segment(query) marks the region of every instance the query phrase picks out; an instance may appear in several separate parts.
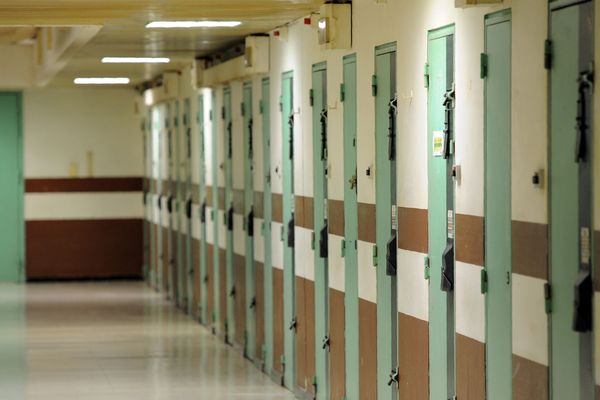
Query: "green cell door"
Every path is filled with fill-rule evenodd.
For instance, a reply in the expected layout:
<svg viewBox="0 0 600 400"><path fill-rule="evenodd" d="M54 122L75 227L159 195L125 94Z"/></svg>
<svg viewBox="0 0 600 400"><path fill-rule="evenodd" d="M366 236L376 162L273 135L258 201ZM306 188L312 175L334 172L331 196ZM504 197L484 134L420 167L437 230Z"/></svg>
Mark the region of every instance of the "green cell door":
<svg viewBox="0 0 600 400"><path fill-rule="evenodd" d="M294 125L293 102L293 71L283 73L282 80L281 111L282 115L282 164L283 182L282 205L283 210L284 266L283 288L284 300L284 385L291 390L295 389L296 363L296 356L295 352L296 344L295 276L295 254L294 250L295 240L294 203Z"/></svg>
<svg viewBox="0 0 600 400"><path fill-rule="evenodd" d="M183 182L185 178L184 175L182 165L185 159L185 155L182 147L183 141L182 122L180 117L181 113L180 101L176 101L174 118L175 140L174 144L175 154L175 192L172 211L175 219L174 226L174 230L176 243L176 253L177 297L177 306L184 310L187 291L186 286L186 282L187 272L185 254L185 242L183 230L184 224L183 205L185 201L185 186Z"/></svg>
<svg viewBox="0 0 600 400"><path fill-rule="evenodd" d="M594 399L592 308L593 287L592 282L591 255L592 213L591 207L592 187L593 143L592 139L593 129L592 98L593 94L593 54L594 1L557 1L550 3L550 39L552 54L550 70L550 82L549 183L550 284L552 296L552 311L550 319L550 370L552 399Z"/></svg>
<svg viewBox="0 0 600 400"><path fill-rule="evenodd" d="M358 256L357 252L358 232L357 169L356 131L357 119L356 54L343 57L343 82L341 90L341 99L343 103L344 154L344 202L345 240L344 245L345 267L345 346L346 400L358 400L359 392L359 307L358 284Z"/></svg>
<svg viewBox="0 0 600 400"><path fill-rule="evenodd" d="M247 307L246 314L245 356L251 360L255 360L256 354L256 293L254 251L254 192L253 173L254 169L253 144L253 114L252 91L252 81L244 83L243 90L243 101L242 105L244 137L244 211L246 236L245 245L245 265L246 277L245 282L246 286L245 291L246 296L245 303Z"/></svg>
<svg viewBox="0 0 600 400"><path fill-rule="evenodd" d="M313 178L315 246L314 254L315 276L315 365L316 377L315 381L316 399L328 399L329 391L328 387L329 375L329 327L328 323L329 303L328 253L327 186L327 114L328 110L327 101L327 71L326 62L313 65L312 70L312 89L311 96L312 110Z"/></svg>
<svg viewBox="0 0 600 400"><path fill-rule="evenodd" d="M191 102L189 97L184 100L183 122L184 136L184 154L183 189L185 201L184 209L186 226L184 239L185 243L185 264L187 269L185 274L186 280L186 298L184 303L188 314L192 315L195 305L193 304L194 296L194 283L195 279L194 275L193 248L193 239L192 206L193 202L192 195L192 176L191 172L192 158L192 148L191 141L192 137L191 128Z"/></svg>
<svg viewBox="0 0 600 400"><path fill-rule="evenodd" d="M151 220L152 204L150 201L150 191L151 181L150 177L151 165L151 133L149 119L150 114L148 109L146 109L146 114L141 123L143 143L143 160L144 164L143 199L144 212L143 229L143 267L142 265L143 278L146 283L152 282L153 276L151 266L151 255L154 248L151 242Z"/></svg>
<svg viewBox="0 0 600 400"><path fill-rule="evenodd" d="M22 94L15 92L0 93L0 179L4 192L0 216L3 228L0 234L0 251L2 262L0 266L0 281L7 282L21 282L25 279L24 260L24 214L23 210L24 196L23 173L22 116Z"/></svg>
<svg viewBox="0 0 600 400"><path fill-rule="evenodd" d="M428 224L430 269L429 292L429 340L430 400L451 399L456 395L455 376L455 347L454 262L454 184L451 173L454 162L454 26L449 26L428 32L428 138L427 143L428 165L428 188L429 217Z"/></svg>
<svg viewBox="0 0 600 400"><path fill-rule="evenodd" d="M272 219L271 167L271 149L270 144L271 140L270 121L270 83L269 78L264 78L262 82L260 107L260 111L262 116L262 128L263 182L263 216L264 220L263 224L264 256L263 273L264 283L263 287L264 293L264 338L265 342L263 352L264 368L266 375L271 375L273 368L273 321L271 317L273 314L273 290L272 267L272 253L271 249L272 241L271 227Z"/></svg>
<svg viewBox="0 0 600 400"><path fill-rule="evenodd" d="M173 208L174 196L173 189L175 186L175 169L176 165L175 158L176 135L175 124L175 104L168 104L165 124L167 135L167 178L167 192L166 205L168 216L167 245L167 259L168 287L169 298L176 302L178 298L177 274L176 267L177 260L176 256L177 248L177 242L176 233L174 226L176 218L173 214Z"/></svg>
<svg viewBox="0 0 600 400"><path fill-rule="evenodd" d="M221 288L220 281L226 278L220 276L220 267L219 225L218 221L219 209L218 173L219 169L218 150L218 135L215 112L216 112L216 94L213 90L212 96L210 116L211 120L212 132L211 147L212 189L211 196L212 194L211 205L212 205L211 216L213 231L213 283L212 281L213 293L212 328L213 334L218 334L225 333L220 323L221 320L220 295Z"/></svg>
<svg viewBox="0 0 600 400"><path fill-rule="evenodd" d="M224 169L225 173L225 215L224 220L226 231L226 287L228 291L226 308L227 312L225 323L225 343L232 343L235 339L235 297L236 293L234 275L234 259L233 236L234 213L233 196L233 180L232 143L233 139L232 124L231 93L231 87L228 86L223 89L223 106L222 115L224 122L224 129L223 142L225 153Z"/></svg>
<svg viewBox="0 0 600 400"><path fill-rule="evenodd" d="M397 295L396 272L397 267L396 178L396 115L397 111L396 84L396 43L389 43L375 48L375 72L373 83L375 99L376 193L377 299L377 399L396 399L398 394L397 304Z"/></svg>
<svg viewBox="0 0 600 400"><path fill-rule="evenodd" d="M206 164L205 141L205 130L204 95L198 95L198 109L197 113L198 131L199 136L198 140L199 152L199 190L198 197L200 205L200 227L199 250L199 276L195 278L199 280L200 293L198 309L199 322L207 326L208 322L208 268L207 245L206 234L207 236L206 219L207 198L206 191Z"/></svg>
<svg viewBox="0 0 600 400"><path fill-rule="evenodd" d="M484 274L487 282L487 290L484 283L481 291L486 293L486 383L487 399L492 400L510 399L512 395L512 344L511 259L511 14L509 9L485 16L485 52L482 56L482 76L485 80L485 97L484 102L485 124L485 264Z"/></svg>
<svg viewBox="0 0 600 400"><path fill-rule="evenodd" d="M153 202L150 204L151 220L152 222L150 234L151 245L152 249L151 254L151 265L150 282L151 286L157 290L162 290L162 279L160 279L162 272L162 261L161 208L160 196L162 188L161 179L161 163L160 161L162 153L161 148L161 137L160 133L161 129L160 116L156 106L150 108L149 115L150 133L151 171L150 175L155 184L150 184Z"/></svg>

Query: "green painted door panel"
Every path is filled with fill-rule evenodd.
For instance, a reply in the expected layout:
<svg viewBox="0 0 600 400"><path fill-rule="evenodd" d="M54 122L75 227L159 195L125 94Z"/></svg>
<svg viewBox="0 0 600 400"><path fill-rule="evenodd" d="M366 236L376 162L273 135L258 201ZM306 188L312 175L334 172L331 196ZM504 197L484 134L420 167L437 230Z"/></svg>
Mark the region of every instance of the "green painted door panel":
<svg viewBox="0 0 600 400"><path fill-rule="evenodd" d="M223 98L224 110L223 114L224 122L224 133L223 137L224 155L225 160L224 164L225 172L225 220L224 218L226 233L226 271L227 305L226 330L225 341L228 343L233 343L235 336L235 297L236 293L234 274L233 222L231 219L233 218L233 181L232 142L233 144L232 117L231 88L228 86L223 89Z"/></svg>
<svg viewBox="0 0 600 400"><path fill-rule="evenodd" d="M181 208L183 201L183 194L184 186L182 180L183 178L180 166L184 157L181 146L182 138L182 127L180 115L182 108L179 101L175 101L174 128L174 148L175 156L174 173L175 191L173 204L174 224L174 230L176 245L176 261L175 265L176 269L177 283L177 305L182 308L184 307L186 294L186 273L184 253L183 226L184 222L182 217Z"/></svg>
<svg viewBox="0 0 600 400"><path fill-rule="evenodd" d="M205 97L201 94L198 98L198 106L197 115L199 139L199 192L198 196L200 204L200 228L199 251L199 276L198 276L200 291L199 314L199 319L202 324L208 325L208 312L207 308L208 302L208 271L207 242L206 237L207 233L206 222L208 218L206 208L207 204L206 185L206 173L205 130Z"/></svg>
<svg viewBox="0 0 600 400"><path fill-rule="evenodd" d="M315 343L316 399L320 400L328 398L329 390L328 386L329 356L328 318L329 310L328 253L327 192L327 179L326 175L327 159L327 73L326 63L319 63L312 66L312 94L313 98L312 115L313 178L315 243L314 257L315 277L314 287L315 293Z"/></svg>
<svg viewBox="0 0 600 400"><path fill-rule="evenodd" d="M294 247L295 243L294 198L294 148L294 141L293 86L293 71L283 73L282 80L281 108L282 112L282 162L283 184L282 204L283 212L284 242L284 275L283 280L284 306L284 384L288 389L293 390L295 386L296 368L296 356L295 352L296 342L295 320L296 316L295 301L296 297L295 288L295 256Z"/></svg>
<svg viewBox="0 0 600 400"><path fill-rule="evenodd" d="M24 259L24 214L23 207L24 201L23 168L22 121L22 94L15 92L2 92L0 96L0 179L2 190L4 191L2 205L0 209L0 218L3 228L0 232L0 251L2 262L0 266L0 281L7 282L21 282L25 280Z"/></svg>
<svg viewBox="0 0 600 400"><path fill-rule="evenodd" d="M166 126L167 140L167 194L164 199L163 205L168 211L167 247L168 251L168 294L169 298L176 302L178 298L177 290L176 255L176 242L174 230L175 218L172 211L172 206L175 193L173 193L174 182L175 154L176 141L175 137L176 133L174 122L175 107L173 103L168 103L167 108L165 126Z"/></svg>
<svg viewBox="0 0 600 400"><path fill-rule="evenodd" d="M395 125L397 105L396 94L396 44L392 43L376 47L375 52L375 70L376 88L375 99L376 189L376 241L378 250L377 289L377 399L396 399L398 394L397 382L388 383L390 376L396 377L398 365L397 330L397 295L396 272L397 256L396 219L396 149L395 140L396 132Z"/></svg>
<svg viewBox="0 0 600 400"><path fill-rule="evenodd" d="M358 256L357 252L358 230L357 174L356 126L357 122L357 92L356 81L357 77L356 62L355 54L343 58L343 85L342 89L343 97L344 161L344 202L345 242L345 354L346 368L346 400L359 400L359 307L358 284Z"/></svg>
<svg viewBox="0 0 600 400"><path fill-rule="evenodd" d="M485 267L488 285L486 297L486 383L487 399L492 400L510 399L512 395L512 327L511 262L511 27L510 10L485 16L485 52L488 62L488 72L485 78L485 97L484 101L485 123L485 200Z"/></svg>
<svg viewBox="0 0 600 400"><path fill-rule="evenodd" d="M163 248L162 207L161 203L162 185L162 171L164 160L163 144L164 142L164 131L163 126L164 118L159 107L154 106L151 110L152 148L152 175L156 182L156 203L152 205L154 209L153 219L156 223L156 229L151 230L152 243L156 246L152 253L153 257L153 266L152 271L153 275L152 284L157 291L162 291L164 287L163 278L164 274L163 267Z"/></svg>
<svg viewBox="0 0 600 400"><path fill-rule="evenodd" d="M264 249L264 258L263 271L264 283L263 287L264 293L264 334L265 346L263 355L265 372L269 375L272 373L273 365L273 320L269 316L273 316L273 289L272 266L272 254L271 245L272 235L271 231L272 215L271 171L271 150L270 143L271 139L270 120L270 82L268 78L262 79L261 98L262 132L263 176L263 209L264 227L263 231Z"/></svg>
<svg viewBox="0 0 600 400"><path fill-rule="evenodd" d="M187 309L187 313L191 316L196 306L193 302L194 298L194 285L195 277L193 255L193 234L192 211L192 176L191 171L192 157L191 134L192 136L191 123L191 101L189 97L184 100L183 126L184 136L184 154L182 158L185 158L184 196L185 201L182 203L184 210L186 229L184 238L186 244L185 248L186 272L186 299L185 304Z"/></svg>
<svg viewBox="0 0 600 400"><path fill-rule="evenodd" d="M245 303L247 308L246 313L245 356L251 360L256 360L256 290L255 275L254 252L254 235L255 231L254 222L254 194L253 171L254 162L253 137L253 129L254 123L253 119L252 82L250 81L244 84L243 89L243 106L244 152L244 214L246 234L245 245L246 252L245 257L245 267L246 275L245 282L246 286L245 291L246 296Z"/></svg>
<svg viewBox="0 0 600 400"><path fill-rule="evenodd" d="M217 107L216 106L216 94L213 90L212 95L211 114L212 130L211 151L212 175L211 179L212 181L211 218L213 230L213 280L212 284L213 288L213 294L212 327L213 333L218 334L224 333L223 328L220 324L221 319L220 312L221 308L220 293L221 289L220 280L226 278L220 276L219 260L220 256L219 245L219 223L218 219L219 213L219 205L218 174L219 169L218 150L218 136L216 120Z"/></svg>
<svg viewBox="0 0 600 400"><path fill-rule="evenodd" d="M442 136L445 129L445 95L453 86L453 56L454 30L452 26L429 32L428 45L428 138L427 143L428 165L428 198L429 210L428 223L430 268L429 293L429 368L430 400L448 399L455 395L455 380L454 299L453 291L442 291L443 254L453 242L454 209L453 204L453 183L449 178L453 160L453 153L445 158L438 153L434 156L434 137ZM448 253L448 265L453 266L454 258L452 253ZM450 134L446 141L451 150L452 125L450 125ZM449 279L454 280L454 273L448 268L446 275Z"/></svg>
<svg viewBox="0 0 600 400"><path fill-rule="evenodd" d="M550 356L551 395L553 399L592 399L594 395L593 352L591 327L575 330L575 321L580 321L575 314L575 287L582 274L589 273L589 279L584 281L592 292L590 249L590 235L592 230L591 195L592 191L591 168L593 161L591 132L593 127L591 101L592 85L587 83L594 77L588 76L593 58L593 26L594 4L591 0L577 3L557 2L551 4L550 35L552 46L552 63L550 71L550 111L549 166L550 279L552 291L552 311L550 321ZM588 320L591 324L592 293L579 296L579 305L588 304ZM579 143L584 145L583 153L577 151Z"/></svg>

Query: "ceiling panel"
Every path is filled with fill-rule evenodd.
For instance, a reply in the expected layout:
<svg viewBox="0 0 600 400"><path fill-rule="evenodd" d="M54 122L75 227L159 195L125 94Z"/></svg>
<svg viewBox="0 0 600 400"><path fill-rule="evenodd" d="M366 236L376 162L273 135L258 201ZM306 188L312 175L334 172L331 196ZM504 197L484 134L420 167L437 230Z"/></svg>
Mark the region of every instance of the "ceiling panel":
<svg viewBox="0 0 600 400"><path fill-rule="evenodd" d="M123 75L131 77L134 84L158 74L165 69L174 69L193 59L224 47L254 33L262 33L319 9L324 0L102 0L1 0L0 15L0 34L10 26L30 27L34 26L99 24L103 26L100 32L73 57L69 64L56 78L54 84L67 84L76 76L109 75ZM146 23L156 20L193 20L198 19L240 20L243 24L234 28L188 29L145 29ZM102 56L169 56L175 63L164 65L108 65L99 63Z"/></svg>

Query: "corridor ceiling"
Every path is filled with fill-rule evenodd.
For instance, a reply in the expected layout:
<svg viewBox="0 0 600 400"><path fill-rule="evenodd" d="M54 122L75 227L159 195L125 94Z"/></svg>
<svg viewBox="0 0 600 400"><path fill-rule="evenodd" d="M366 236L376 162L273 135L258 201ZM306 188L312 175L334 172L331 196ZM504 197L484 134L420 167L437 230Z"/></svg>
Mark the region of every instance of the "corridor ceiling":
<svg viewBox="0 0 600 400"><path fill-rule="evenodd" d="M102 25L100 32L77 53L53 81L55 85L68 84L77 76L128 76L134 84L152 78L164 70L175 69L199 56L205 55L235 42L252 33L263 33L318 9L324 0L0 0L0 42L4 33L5 40L19 40L35 31L35 27L86 25ZM204 20L237 20L243 23L237 27L232 28L188 29L145 29L147 22L159 20ZM101 64L100 59L104 56L164 56L172 58L171 64Z"/></svg>

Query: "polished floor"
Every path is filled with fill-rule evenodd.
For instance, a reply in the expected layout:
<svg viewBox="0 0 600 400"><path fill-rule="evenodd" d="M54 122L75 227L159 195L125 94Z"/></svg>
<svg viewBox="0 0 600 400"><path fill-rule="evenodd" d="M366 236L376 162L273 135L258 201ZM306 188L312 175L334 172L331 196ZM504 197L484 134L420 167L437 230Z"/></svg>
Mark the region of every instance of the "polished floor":
<svg viewBox="0 0 600 400"><path fill-rule="evenodd" d="M242 357L239 351L225 345L206 330L176 309L161 296L140 283L112 282L108 283L89 283L31 284L24 286L8 285L0 286L0 400L148 400L293 399L292 394L277 385Z"/></svg>

